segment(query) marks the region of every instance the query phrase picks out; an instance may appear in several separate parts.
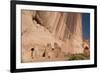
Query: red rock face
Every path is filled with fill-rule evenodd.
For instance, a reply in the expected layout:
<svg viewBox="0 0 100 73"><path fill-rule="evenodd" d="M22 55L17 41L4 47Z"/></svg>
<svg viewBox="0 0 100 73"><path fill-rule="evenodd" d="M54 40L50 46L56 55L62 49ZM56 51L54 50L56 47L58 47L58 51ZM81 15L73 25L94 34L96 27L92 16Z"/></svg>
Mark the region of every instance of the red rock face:
<svg viewBox="0 0 100 73"><path fill-rule="evenodd" d="M64 55L70 54L83 53L82 44L82 18L80 13L60 12L55 12L39 11L32 11L22 10L22 14L21 12L22 18L22 62L41 61L39 60L54 60L60 58L62 60L64 60ZM31 48L33 48L35 49L32 54ZM57 47L55 48L54 42L55 43L57 44ZM45 54L45 57L43 57L43 54ZM50 44L50 46L48 47L47 45ZM33 57L35 59L32 59L32 55ZM51 49L53 48L54 50ZM49 48L49 50L47 49Z"/></svg>

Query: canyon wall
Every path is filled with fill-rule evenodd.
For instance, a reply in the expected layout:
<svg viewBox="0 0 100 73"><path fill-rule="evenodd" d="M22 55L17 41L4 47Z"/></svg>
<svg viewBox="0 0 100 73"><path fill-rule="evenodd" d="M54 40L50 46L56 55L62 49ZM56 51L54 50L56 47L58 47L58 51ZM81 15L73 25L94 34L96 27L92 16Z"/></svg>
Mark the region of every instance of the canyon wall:
<svg viewBox="0 0 100 73"><path fill-rule="evenodd" d="M35 46L37 47L42 46L42 47L47 45L49 42L53 48L54 47L54 43L56 43L61 47L61 51L66 55L68 54L72 54L83 53L82 42L83 38L82 40L82 18L81 13L65 12L58 12L42 11L32 11L22 10L22 17L21 15L22 19L22 51L25 55L26 54L30 48ZM22 53L22 56L25 60L25 57ZM27 51L24 50L26 49Z"/></svg>

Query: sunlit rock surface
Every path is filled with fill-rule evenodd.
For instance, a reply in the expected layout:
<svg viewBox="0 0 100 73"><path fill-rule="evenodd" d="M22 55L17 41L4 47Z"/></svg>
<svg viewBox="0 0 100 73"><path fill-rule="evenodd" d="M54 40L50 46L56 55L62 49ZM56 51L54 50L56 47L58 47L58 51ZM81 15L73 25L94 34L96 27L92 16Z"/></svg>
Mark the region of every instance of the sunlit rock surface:
<svg viewBox="0 0 100 73"><path fill-rule="evenodd" d="M32 11L22 10L21 12L22 26L22 30L21 34L22 38L22 62L26 62L41 61L46 61L61 60L65 60L65 58L64 56L68 54L74 54L83 53L82 40L83 40L82 33L82 18L80 13L63 12L55 12L39 11ZM31 52L31 48L34 48L33 52L32 50Z"/></svg>

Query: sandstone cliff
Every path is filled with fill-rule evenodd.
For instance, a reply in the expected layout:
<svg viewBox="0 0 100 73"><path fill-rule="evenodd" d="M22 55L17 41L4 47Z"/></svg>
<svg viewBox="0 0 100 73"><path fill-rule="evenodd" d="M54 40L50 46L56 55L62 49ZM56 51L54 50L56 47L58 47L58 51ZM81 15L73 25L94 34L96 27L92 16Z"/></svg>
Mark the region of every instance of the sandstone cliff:
<svg viewBox="0 0 100 73"><path fill-rule="evenodd" d="M56 53L57 51L60 55L59 56L60 58L64 57L64 55L70 54L83 53L82 42L83 38L82 40L82 18L80 13L66 12L58 12L42 11L36 11L22 10L21 14L22 20L22 33L21 31L22 35L22 60L25 62L29 62L31 59L31 55L30 57L31 52L30 50L32 47L36 49L35 52L36 53L38 54L38 56L35 60L46 59L44 58L46 57L42 58L43 53L46 52L47 52L47 44L51 44L51 48L54 48L55 47L54 43L56 43L56 45L60 47L61 50L57 50L51 51L49 49L50 54L47 54L52 58L56 58L53 56L56 56L55 53L58 54ZM34 55L37 56L36 54Z"/></svg>

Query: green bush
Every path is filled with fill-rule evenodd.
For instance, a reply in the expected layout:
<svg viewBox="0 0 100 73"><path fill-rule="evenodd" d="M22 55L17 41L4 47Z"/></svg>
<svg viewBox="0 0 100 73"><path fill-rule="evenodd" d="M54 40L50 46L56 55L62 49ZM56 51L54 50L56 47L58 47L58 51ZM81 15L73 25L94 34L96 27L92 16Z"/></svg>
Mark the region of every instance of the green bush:
<svg viewBox="0 0 100 73"><path fill-rule="evenodd" d="M68 60L84 60L89 59L89 56L87 56L84 54L73 54L69 56Z"/></svg>

